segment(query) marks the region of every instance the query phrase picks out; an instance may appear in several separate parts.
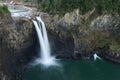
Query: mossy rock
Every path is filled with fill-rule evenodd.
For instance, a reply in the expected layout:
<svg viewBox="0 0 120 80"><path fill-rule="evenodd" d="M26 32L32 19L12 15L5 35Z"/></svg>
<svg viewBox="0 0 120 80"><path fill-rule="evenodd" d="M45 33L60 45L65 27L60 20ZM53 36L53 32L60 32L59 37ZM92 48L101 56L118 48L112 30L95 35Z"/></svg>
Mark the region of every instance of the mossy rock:
<svg viewBox="0 0 120 80"><path fill-rule="evenodd" d="M7 6L5 5L1 6L0 7L0 14L3 14L10 13Z"/></svg>

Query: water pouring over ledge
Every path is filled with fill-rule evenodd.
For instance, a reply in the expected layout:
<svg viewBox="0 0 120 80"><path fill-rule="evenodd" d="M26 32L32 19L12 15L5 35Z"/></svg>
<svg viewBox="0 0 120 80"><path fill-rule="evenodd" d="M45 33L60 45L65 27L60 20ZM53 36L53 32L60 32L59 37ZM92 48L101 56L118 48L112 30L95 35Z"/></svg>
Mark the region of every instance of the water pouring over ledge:
<svg viewBox="0 0 120 80"><path fill-rule="evenodd" d="M35 65L39 64L43 64L43 66L47 66L46 67L55 65L58 66L58 62L57 64L56 60L54 56L51 56L50 46L48 38L47 33L44 22L42 21L41 17L36 17L36 20L38 21L33 20L33 23L35 27L38 37L39 41L39 44L41 49L40 50L42 51L40 52L39 52L41 57L35 60Z"/></svg>

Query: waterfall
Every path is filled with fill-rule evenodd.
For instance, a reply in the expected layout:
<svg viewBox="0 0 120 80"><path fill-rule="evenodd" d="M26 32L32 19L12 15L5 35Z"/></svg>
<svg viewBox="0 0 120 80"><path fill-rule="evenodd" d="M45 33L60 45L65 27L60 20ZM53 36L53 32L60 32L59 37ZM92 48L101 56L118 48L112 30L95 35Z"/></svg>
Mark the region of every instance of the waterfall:
<svg viewBox="0 0 120 80"><path fill-rule="evenodd" d="M43 38L45 42L46 48L47 54L48 52L47 56L50 56L50 47L47 35L47 33L44 22L42 21L40 17L36 17L37 21L39 21L39 24L40 22L42 26L41 30L42 28L41 32L42 30L44 34L43 33Z"/></svg>
<svg viewBox="0 0 120 80"><path fill-rule="evenodd" d="M98 59L102 60L96 53L94 55L93 54L94 60Z"/></svg>
<svg viewBox="0 0 120 80"><path fill-rule="evenodd" d="M46 66L55 65L57 64L54 56L51 56L50 46L47 34L46 28L44 23L40 17L36 17L36 20L38 21L33 20L33 23L34 25L38 36L40 48L42 48L40 50L42 51L38 53L40 53L40 58L36 59L36 63L39 64L40 63Z"/></svg>

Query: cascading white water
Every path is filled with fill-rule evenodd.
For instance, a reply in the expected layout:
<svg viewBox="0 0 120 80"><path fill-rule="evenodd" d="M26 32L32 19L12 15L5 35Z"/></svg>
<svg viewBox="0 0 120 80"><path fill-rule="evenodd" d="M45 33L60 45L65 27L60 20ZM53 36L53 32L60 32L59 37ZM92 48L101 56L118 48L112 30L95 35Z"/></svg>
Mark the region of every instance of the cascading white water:
<svg viewBox="0 0 120 80"><path fill-rule="evenodd" d="M40 24L41 22L42 29L41 27L42 30L40 31L43 31L43 37L46 47L46 51L47 53L46 58L47 56L50 57L50 51L51 53L50 48L50 47L48 39L47 33L44 22L42 21L40 17L36 17L37 21L39 21Z"/></svg>
<svg viewBox="0 0 120 80"><path fill-rule="evenodd" d="M38 64L40 63L45 65L46 66L57 65L57 64L54 57L49 54L51 54L49 42L48 38L47 33L44 22L42 20L40 17L36 17L37 21L35 21L33 20L34 25L38 36L40 46L41 50L41 58L38 58L36 61L37 65Z"/></svg>
<svg viewBox="0 0 120 80"><path fill-rule="evenodd" d="M39 42L41 49L41 53L45 53L46 54L43 54L41 55L43 59L46 59L48 57L47 54L46 55L47 52L46 47L44 43L44 39L43 39L41 31L36 21L33 21L34 24L38 35Z"/></svg>
<svg viewBox="0 0 120 80"><path fill-rule="evenodd" d="M98 59L102 60L96 53L94 55L93 54L94 60Z"/></svg>

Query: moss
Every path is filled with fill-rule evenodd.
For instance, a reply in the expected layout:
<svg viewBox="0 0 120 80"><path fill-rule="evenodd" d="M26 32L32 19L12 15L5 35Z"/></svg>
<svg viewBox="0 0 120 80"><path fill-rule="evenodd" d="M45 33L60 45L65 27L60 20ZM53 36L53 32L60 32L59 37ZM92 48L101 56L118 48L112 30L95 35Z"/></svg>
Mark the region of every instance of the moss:
<svg viewBox="0 0 120 80"><path fill-rule="evenodd" d="M110 47L111 50L115 52L120 53L120 45L118 44L111 44Z"/></svg>
<svg viewBox="0 0 120 80"><path fill-rule="evenodd" d="M110 44L109 38L108 37L109 33L107 32L103 32L94 31L90 32L86 37L86 34L84 38L89 42L89 44L90 48L94 49L95 48L101 48L108 44ZM100 35L100 33L101 33L101 34Z"/></svg>
<svg viewBox="0 0 120 80"><path fill-rule="evenodd" d="M5 14L9 13L8 7L4 5L2 6L0 6L0 14Z"/></svg>
<svg viewBox="0 0 120 80"><path fill-rule="evenodd" d="M111 50L115 52L120 53L120 38L117 36L113 36L115 37L111 38L110 49Z"/></svg>
<svg viewBox="0 0 120 80"><path fill-rule="evenodd" d="M100 48L105 48L103 47L108 46L111 48L109 49L117 53L120 53L120 41L119 43L120 39L117 35L118 34L111 35L111 31L100 31L102 32L97 31L93 31L87 35L84 36L84 42L85 40L88 44L89 42L89 46L91 49Z"/></svg>

